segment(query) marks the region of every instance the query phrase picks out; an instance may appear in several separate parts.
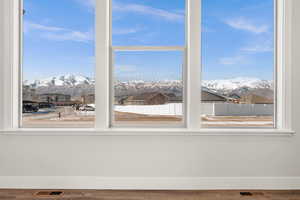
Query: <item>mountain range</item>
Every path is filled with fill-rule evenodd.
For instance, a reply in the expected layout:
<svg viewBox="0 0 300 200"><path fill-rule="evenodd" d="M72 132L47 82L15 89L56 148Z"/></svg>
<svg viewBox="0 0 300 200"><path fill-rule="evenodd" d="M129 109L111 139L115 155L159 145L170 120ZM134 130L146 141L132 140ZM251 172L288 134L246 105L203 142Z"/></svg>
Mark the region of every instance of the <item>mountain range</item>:
<svg viewBox="0 0 300 200"><path fill-rule="evenodd" d="M31 81L26 80L22 83L25 85L28 85L35 88L42 87L61 86L71 86L84 85L82 84L88 85L92 85L96 82L94 80L88 77L80 75L75 75L69 74L67 75L55 76L44 79L37 80Z"/></svg>
<svg viewBox="0 0 300 200"><path fill-rule="evenodd" d="M86 76L76 75L61 75L39 80L31 81L24 81L23 84L36 89L37 93L50 93L54 92L68 94L75 96L79 96L83 94L94 93L95 80ZM206 80L202 81L202 87L207 90L225 95L235 94L240 95L246 95L250 93L253 93L257 95L265 96L271 98L273 95L273 81L257 79L258 78L252 78L238 77L240 78L217 80ZM158 91L166 93L173 93L178 96L182 95L182 81L176 80L152 81L133 80L125 82L119 81L115 81L115 92L116 96L131 95L143 92L151 92Z"/></svg>

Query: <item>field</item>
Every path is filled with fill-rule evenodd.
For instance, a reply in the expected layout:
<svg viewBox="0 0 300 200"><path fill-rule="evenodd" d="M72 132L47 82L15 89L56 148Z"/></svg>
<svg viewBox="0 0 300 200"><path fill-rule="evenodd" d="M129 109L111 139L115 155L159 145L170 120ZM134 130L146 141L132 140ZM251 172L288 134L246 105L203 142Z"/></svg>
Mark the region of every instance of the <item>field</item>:
<svg viewBox="0 0 300 200"><path fill-rule="evenodd" d="M29 128L77 128L75 127L84 128L90 128L94 127L94 112L90 111L76 111L70 107L60 107L53 111L40 111L37 113L27 113L23 114L22 127ZM208 116L206 115L198 118L202 120L202 126L205 127L272 127L273 123L272 116ZM126 124L132 125L137 124L137 125L142 124L148 125L155 124L165 124L170 125L175 124L183 124L181 115L160 115L142 114L126 112L114 111L115 124L123 125Z"/></svg>

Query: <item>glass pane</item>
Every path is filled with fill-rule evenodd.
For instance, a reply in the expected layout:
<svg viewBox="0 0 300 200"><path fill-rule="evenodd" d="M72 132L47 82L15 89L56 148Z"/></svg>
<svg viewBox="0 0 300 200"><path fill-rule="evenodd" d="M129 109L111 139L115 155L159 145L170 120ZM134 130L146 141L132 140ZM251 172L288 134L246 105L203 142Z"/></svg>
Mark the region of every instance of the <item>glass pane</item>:
<svg viewBox="0 0 300 200"><path fill-rule="evenodd" d="M113 77L114 75L114 91L113 124L122 125L140 125L183 124L183 83L182 76L184 53L180 51L140 51L116 51L114 54L114 59L115 63Z"/></svg>
<svg viewBox="0 0 300 200"><path fill-rule="evenodd" d="M131 46L129 45L138 46L181 46L185 44L185 0L174 0L170 1L152 0L113 0L112 11L112 44L116 46Z"/></svg>
<svg viewBox="0 0 300 200"><path fill-rule="evenodd" d="M220 0L202 0L202 78L203 82L202 97L202 122L204 127L274 127L274 104L275 102L274 93L274 0L250 0L246 1L234 0L218 1Z"/></svg>
<svg viewBox="0 0 300 200"><path fill-rule="evenodd" d="M94 14L92 1L78 1L62 0L58 1L48 0L24 0L24 10L25 10L23 22L24 26L23 33L23 95L22 110L23 114L22 121L22 127L43 127L47 128L62 127L94 127L95 98L94 91Z"/></svg>

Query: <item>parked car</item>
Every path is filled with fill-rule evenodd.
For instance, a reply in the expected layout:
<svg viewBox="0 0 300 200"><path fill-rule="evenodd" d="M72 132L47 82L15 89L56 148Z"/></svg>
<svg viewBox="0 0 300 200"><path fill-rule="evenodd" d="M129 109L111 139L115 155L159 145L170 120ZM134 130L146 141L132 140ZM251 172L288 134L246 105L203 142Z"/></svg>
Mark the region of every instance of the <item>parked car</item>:
<svg viewBox="0 0 300 200"><path fill-rule="evenodd" d="M31 101L23 100L22 108L22 112L24 113L31 112L31 113L34 112L38 112L39 110L39 104L37 102L33 101Z"/></svg>
<svg viewBox="0 0 300 200"><path fill-rule="evenodd" d="M23 113L32 112L38 112L39 111L39 107L31 104L27 104L23 105Z"/></svg>
<svg viewBox="0 0 300 200"><path fill-rule="evenodd" d="M81 107L78 109L81 111L95 111L95 108L91 106L86 105Z"/></svg>

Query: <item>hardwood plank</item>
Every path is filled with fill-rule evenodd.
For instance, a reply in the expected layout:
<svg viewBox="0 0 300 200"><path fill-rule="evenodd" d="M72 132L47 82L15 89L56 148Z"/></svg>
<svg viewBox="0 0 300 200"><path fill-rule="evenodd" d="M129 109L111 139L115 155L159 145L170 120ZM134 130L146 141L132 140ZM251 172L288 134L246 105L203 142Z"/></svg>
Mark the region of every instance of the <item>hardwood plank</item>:
<svg viewBox="0 0 300 200"><path fill-rule="evenodd" d="M177 190L172 191L164 190L96 190L16 190L8 190L2 189L0 192L0 200L16 200L20 199L25 200L46 200L50 199L61 200L242 200L300 200L300 190L284 191L275 190L271 191L263 190L245 190L241 191L237 190L212 190L208 191L204 190L188 190L190 191L184 190L179 191ZM41 191L61 191L64 193L61 195L55 195L51 196L45 195L37 196L36 194ZM241 196L240 192L250 192L250 194L242 195Z"/></svg>

